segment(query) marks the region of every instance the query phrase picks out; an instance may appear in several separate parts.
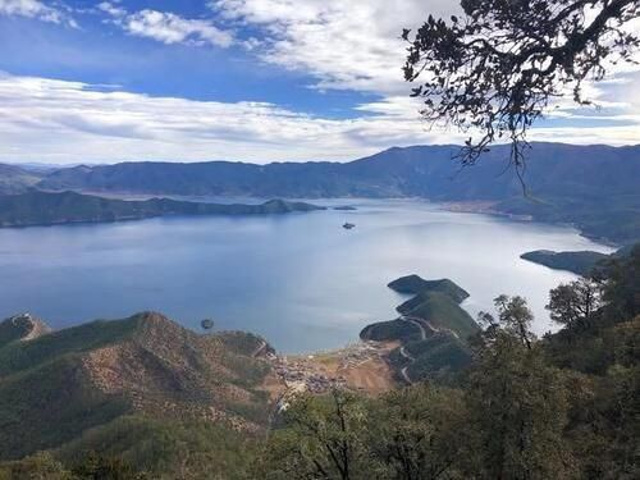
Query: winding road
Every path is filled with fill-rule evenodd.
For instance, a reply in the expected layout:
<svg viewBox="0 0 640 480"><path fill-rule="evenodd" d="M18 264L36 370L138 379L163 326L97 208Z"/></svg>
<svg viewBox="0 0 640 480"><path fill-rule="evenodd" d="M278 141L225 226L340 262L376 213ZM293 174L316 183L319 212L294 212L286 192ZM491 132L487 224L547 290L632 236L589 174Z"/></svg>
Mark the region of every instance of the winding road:
<svg viewBox="0 0 640 480"><path fill-rule="evenodd" d="M402 346L400 350L400 355L410 361L410 364L406 366L401 369L401 374L403 378L407 383L411 385L413 382L410 378L408 374L408 369L410 365L414 362L415 362L415 358L408 353L405 346Z"/></svg>
<svg viewBox="0 0 640 480"><path fill-rule="evenodd" d="M401 319L401 320L409 322L413 324L419 328L421 335L421 340L426 340L427 336L426 330L422 324L423 320L416 317L413 317L403 316L399 318ZM429 324L430 329L434 331L435 332L436 330L432 328Z"/></svg>
<svg viewBox="0 0 640 480"><path fill-rule="evenodd" d="M414 383L411 379L408 373L408 368L414 363L416 359L410 354L406 351L406 347L402 346L400 350L401 356L409 361L408 365L402 368L400 372L404 380L410 385ZM405 316L401 316L399 319L410 323L418 327L420 331L421 339L423 341L427 339L427 332L423 324L424 320L416 317ZM437 333L437 330L433 328L429 323L428 326L432 331Z"/></svg>

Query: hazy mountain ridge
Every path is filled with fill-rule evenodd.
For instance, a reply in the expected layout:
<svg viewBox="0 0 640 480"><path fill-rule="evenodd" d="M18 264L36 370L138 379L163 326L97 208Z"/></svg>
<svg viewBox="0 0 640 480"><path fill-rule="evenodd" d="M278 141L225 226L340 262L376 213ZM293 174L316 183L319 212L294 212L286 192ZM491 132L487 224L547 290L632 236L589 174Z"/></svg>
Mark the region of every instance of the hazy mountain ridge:
<svg viewBox="0 0 640 480"><path fill-rule="evenodd" d="M509 146L497 146L481 158L476 166L462 170L454 158L460 149L455 146L419 146L404 148L392 148L372 156L347 163L274 163L265 165L225 162L187 164L143 162L91 167L81 166L52 172L38 183L38 188L55 191L66 190L164 195L193 195L304 198L371 197L420 197L442 202L491 202L496 212L530 216L542 221L572 223L591 236L629 244L640 238L640 196L637 185L640 174L640 147L582 146L536 142L528 152L526 180L527 196L523 195L523 187L512 170L508 169Z"/></svg>
<svg viewBox="0 0 640 480"><path fill-rule="evenodd" d="M0 195L4 195L24 193L30 188L40 182L43 177L43 173L33 171L13 165L4 164L0 164Z"/></svg>
<svg viewBox="0 0 640 480"><path fill-rule="evenodd" d="M483 156L476 167L461 170L453 157L460 151L457 146L417 146L404 148L392 148L372 156L346 163L273 163L265 165L227 162L187 163L134 162L92 167L82 166L54 171L39 183L40 188L53 190L70 189L155 194L190 195L228 195L305 197L370 196L426 196L436 199L498 199L521 193L521 184L509 171L500 176L507 166L509 146L497 146ZM640 147L578 146L559 144L536 143L528 153L527 184L533 195L559 193L560 184L575 194L594 195L614 189L617 194L636 194L635 181L640 173ZM617 169L606 169L613 162Z"/></svg>

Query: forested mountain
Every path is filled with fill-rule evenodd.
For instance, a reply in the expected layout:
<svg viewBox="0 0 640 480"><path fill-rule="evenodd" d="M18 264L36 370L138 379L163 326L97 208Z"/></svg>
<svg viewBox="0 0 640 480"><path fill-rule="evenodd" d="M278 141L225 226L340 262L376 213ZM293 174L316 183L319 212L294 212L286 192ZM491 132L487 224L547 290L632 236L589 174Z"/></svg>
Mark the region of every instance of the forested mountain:
<svg viewBox="0 0 640 480"><path fill-rule="evenodd" d="M151 194L158 195L199 195L304 198L345 197L420 197L438 201L489 201L492 209L499 212L530 216L543 221L574 223L587 234L623 243L631 243L640 238L640 195L637 186L640 175L640 146L617 148L603 145L585 146L544 143L535 143L527 153L526 194L514 171L508 169L508 146L497 146L484 155L476 166L462 170L454 158L460 147L452 146L422 146L390 149L375 155L348 163L275 163L264 166L244 163L216 162L189 164L142 162L90 167L83 166L55 171L44 178L37 186L42 189Z"/></svg>
<svg viewBox="0 0 640 480"><path fill-rule="evenodd" d="M177 215L250 215L281 214L295 212L305 212L324 209L307 203L273 200L257 205L231 204L217 204L179 201L163 198L157 198L141 201L127 201L69 192L54 193L32 190L23 194L0 196L0 227L10 227L95 222L109 222Z"/></svg>
<svg viewBox="0 0 640 480"><path fill-rule="evenodd" d="M49 334L42 322L29 315L22 315L5 320L0 327L0 461L18 459L42 450L56 451L56 456L72 461L93 451L121 455L144 469L160 468L159 473L169 478L178 478L180 463L214 462L215 465L200 465L203 471L222 473L241 471L240 465L227 465L229 452L250 441L255 432L264 429L268 419L268 395L261 387L262 381L272 373L269 364L251 354L263 340L250 334L198 335L179 326L160 314L144 313L118 321L98 321Z"/></svg>

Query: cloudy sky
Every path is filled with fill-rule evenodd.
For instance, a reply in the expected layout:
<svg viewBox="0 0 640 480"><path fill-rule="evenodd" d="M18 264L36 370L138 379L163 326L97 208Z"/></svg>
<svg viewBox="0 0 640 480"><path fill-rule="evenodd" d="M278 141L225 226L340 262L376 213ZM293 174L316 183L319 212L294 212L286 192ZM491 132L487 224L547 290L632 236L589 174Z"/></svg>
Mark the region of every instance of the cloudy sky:
<svg viewBox="0 0 640 480"><path fill-rule="evenodd" d="M133 160L198 161L224 159L264 163L276 160L349 160L393 146L458 142L462 139L455 131L429 130L418 118L419 101L408 98L409 87L401 80L404 46L398 37L403 27L414 27L429 14L448 15L456 11L455 0L127 0L104 2L85 0L0 0L0 162L99 163ZM533 132L533 139L579 143L640 144L640 73L628 67L592 90L602 108L577 110L565 104Z"/></svg>

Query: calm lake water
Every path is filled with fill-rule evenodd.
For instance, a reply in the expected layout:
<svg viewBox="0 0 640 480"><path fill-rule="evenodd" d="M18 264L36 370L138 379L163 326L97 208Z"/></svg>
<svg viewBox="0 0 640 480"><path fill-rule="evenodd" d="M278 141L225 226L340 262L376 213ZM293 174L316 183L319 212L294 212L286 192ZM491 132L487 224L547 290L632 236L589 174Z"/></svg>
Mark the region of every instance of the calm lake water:
<svg viewBox="0 0 640 480"><path fill-rule="evenodd" d="M449 277L472 294L464 305L472 315L491 307L493 298L502 293L523 295L528 299L536 315L536 330L540 333L552 328L544 308L550 288L575 277L568 273L554 271L519 259L521 253L535 249L612 251L581 237L572 229L532 223L522 223L484 215L446 212L436 205L413 201L314 201L323 205L355 205L359 210L352 212L331 211L264 217L168 218L126 223L0 230L0 317L26 311L32 312L57 329L99 318L121 318L143 310L157 310L197 331L202 318L214 318L218 329L244 329L264 335L279 351L298 352L336 348L357 340L359 331L368 323L395 318L394 308L404 299L387 288L388 281L414 272L428 279ZM340 226L347 221L357 224L357 228L348 232Z"/></svg>

